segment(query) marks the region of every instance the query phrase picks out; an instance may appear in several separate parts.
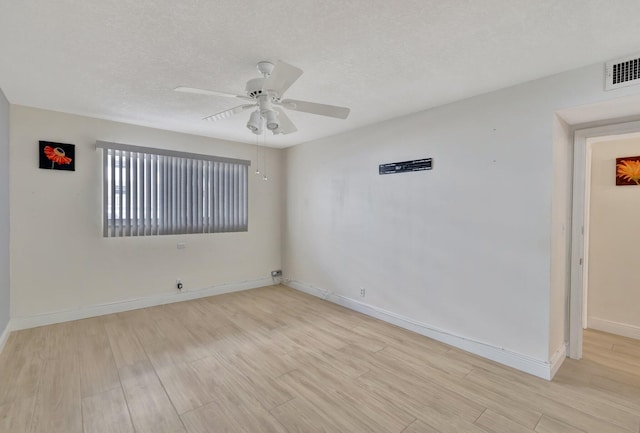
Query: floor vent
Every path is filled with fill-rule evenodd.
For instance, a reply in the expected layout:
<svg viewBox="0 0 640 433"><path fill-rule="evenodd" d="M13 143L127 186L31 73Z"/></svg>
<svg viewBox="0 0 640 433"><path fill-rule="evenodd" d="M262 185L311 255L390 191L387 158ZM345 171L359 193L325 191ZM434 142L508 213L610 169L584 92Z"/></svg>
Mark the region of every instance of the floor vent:
<svg viewBox="0 0 640 433"><path fill-rule="evenodd" d="M607 62L605 65L605 90L613 90L618 88L636 85L640 84L640 55L634 55L623 58Z"/></svg>

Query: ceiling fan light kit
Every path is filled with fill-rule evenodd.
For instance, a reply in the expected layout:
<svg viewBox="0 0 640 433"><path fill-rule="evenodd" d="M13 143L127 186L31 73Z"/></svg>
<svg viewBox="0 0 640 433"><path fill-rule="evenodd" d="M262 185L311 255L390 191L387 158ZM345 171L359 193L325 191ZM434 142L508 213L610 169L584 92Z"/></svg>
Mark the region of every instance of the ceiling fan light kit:
<svg viewBox="0 0 640 433"><path fill-rule="evenodd" d="M271 130L272 131L276 130L280 127L279 126L277 118L277 114L274 110L269 110L268 112L267 110L265 116L267 129Z"/></svg>
<svg viewBox="0 0 640 433"><path fill-rule="evenodd" d="M264 76L247 81L245 89L246 95L239 95L223 92L185 87L180 87L173 89L180 92L214 96L229 97L252 101L253 103L241 105L203 118L209 121L219 121L253 108L257 108L250 116L246 126L253 133L257 135L262 134L264 124L274 135L294 133L298 130L282 109L282 108L346 120L350 112L349 108L296 100L282 99L284 92L302 75L303 71L296 67L280 61L276 65L267 61L262 61L257 64L258 71Z"/></svg>
<svg viewBox="0 0 640 433"><path fill-rule="evenodd" d="M257 110L253 112L252 112L250 116L250 118L247 124L247 128L252 132L257 135L260 135L262 132L262 118L259 111Z"/></svg>

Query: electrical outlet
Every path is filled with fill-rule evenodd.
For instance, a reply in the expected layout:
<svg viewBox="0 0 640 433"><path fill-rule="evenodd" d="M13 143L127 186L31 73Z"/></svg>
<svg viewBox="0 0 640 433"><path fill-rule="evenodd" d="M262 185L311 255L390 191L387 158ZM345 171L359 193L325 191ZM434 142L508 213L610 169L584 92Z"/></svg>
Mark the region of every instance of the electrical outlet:
<svg viewBox="0 0 640 433"><path fill-rule="evenodd" d="M186 243L184 242L178 242L177 245L177 249L186 249Z"/></svg>
<svg viewBox="0 0 640 433"><path fill-rule="evenodd" d="M366 289L364 288L360 288L360 295L361 297L365 297L366 295Z"/></svg>
<svg viewBox="0 0 640 433"><path fill-rule="evenodd" d="M282 270L273 270L275 271L271 271L271 275L273 278L277 277L281 277L282 275Z"/></svg>
<svg viewBox="0 0 640 433"><path fill-rule="evenodd" d="M181 280L181 279L178 278L176 281L176 286L178 290L182 290L183 288L183 284Z"/></svg>

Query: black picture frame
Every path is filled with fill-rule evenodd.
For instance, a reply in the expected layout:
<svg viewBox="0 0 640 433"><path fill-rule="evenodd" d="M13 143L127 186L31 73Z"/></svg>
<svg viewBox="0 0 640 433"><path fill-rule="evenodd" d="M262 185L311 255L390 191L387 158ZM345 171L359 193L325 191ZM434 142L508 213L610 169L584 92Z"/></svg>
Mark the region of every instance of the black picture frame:
<svg viewBox="0 0 640 433"><path fill-rule="evenodd" d="M47 141L39 141L39 168L44 169L52 170L75 171L75 144L60 143Z"/></svg>

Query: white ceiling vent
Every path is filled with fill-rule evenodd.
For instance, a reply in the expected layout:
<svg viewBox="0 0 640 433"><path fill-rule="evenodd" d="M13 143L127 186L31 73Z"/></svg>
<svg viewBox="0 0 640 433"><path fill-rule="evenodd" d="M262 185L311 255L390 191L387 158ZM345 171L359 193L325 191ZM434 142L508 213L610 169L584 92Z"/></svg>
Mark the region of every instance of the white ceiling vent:
<svg viewBox="0 0 640 433"><path fill-rule="evenodd" d="M605 65L605 90L613 90L622 87L631 86L640 84L640 54L609 61Z"/></svg>

